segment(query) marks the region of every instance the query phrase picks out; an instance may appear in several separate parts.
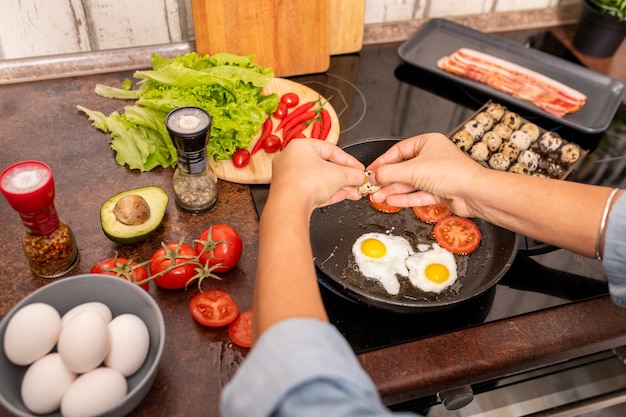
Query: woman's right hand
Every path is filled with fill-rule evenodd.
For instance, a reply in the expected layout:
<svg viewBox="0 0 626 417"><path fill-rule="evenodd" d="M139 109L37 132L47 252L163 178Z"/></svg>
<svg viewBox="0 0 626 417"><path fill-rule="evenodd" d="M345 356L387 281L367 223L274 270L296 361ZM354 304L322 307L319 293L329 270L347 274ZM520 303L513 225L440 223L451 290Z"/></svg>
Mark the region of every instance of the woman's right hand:
<svg viewBox="0 0 626 417"><path fill-rule="evenodd" d="M399 142L374 161L366 168L374 173L372 181L383 187L371 197L374 201L386 201L393 206L408 207L435 204L445 204L455 213L462 216L472 217L473 213L466 199L471 198L471 193L476 192L477 180L491 171L483 167L464 153L444 135L437 133L430 133L413 137Z"/></svg>

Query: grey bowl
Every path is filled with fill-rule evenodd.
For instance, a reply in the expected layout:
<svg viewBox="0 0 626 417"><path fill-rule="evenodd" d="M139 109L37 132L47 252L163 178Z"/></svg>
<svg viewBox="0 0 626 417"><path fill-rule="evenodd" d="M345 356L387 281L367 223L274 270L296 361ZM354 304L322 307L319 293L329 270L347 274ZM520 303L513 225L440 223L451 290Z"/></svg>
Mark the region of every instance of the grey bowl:
<svg viewBox="0 0 626 417"><path fill-rule="evenodd" d="M165 327L162 314L156 302L149 293L137 286L121 278L104 275L84 274L65 278L46 285L27 296L12 308L0 323L0 404L15 416L28 417L35 416L26 409L21 399L20 390L21 381L28 367L14 365L7 358L4 352L2 343L8 322L21 307L37 302L45 302L56 308L62 315L73 307L84 302L97 301L102 302L109 306L114 316L126 313L135 314L145 322L150 334L150 345L148 355L142 367L134 374L127 378L128 384L128 392L124 401L100 416L117 417L127 415L139 404L149 391L155 379L164 348L165 338ZM60 411L45 416L61 416Z"/></svg>

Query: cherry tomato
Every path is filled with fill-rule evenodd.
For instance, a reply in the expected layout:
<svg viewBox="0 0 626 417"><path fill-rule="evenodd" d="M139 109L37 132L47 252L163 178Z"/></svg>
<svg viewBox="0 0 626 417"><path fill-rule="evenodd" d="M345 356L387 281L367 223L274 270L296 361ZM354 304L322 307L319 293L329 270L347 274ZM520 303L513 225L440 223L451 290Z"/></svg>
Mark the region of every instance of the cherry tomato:
<svg viewBox="0 0 626 417"><path fill-rule="evenodd" d="M230 294L222 290L213 289L201 292L194 296L191 300L189 305L190 311L194 319L203 326L212 327L220 327L228 325L236 319L239 313L238 306Z"/></svg>
<svg viewBox="0 0 626 417"><path fill-rule="evenodd" d="M280 147L282 142L280 138L276 135L271 135L266 138L262 144L262 148L263 148L265 152L270 153L276 152Z"/></svg>
<svg viewBox="0 0 626 417"><path fill-rule="evenodd" d="M197 260L193 262L197 255L194 247L184 242L169 242L154 252L151 257L149 265L150 274L153 276L157 274L163 274L153 279L159 288L170 289L181 289L185 287L196 279L196 268L198 268Z"/></svg>
<svg viewBox="0 0 626 417"><path fill-rule="evenodd" d="M114 257L99 262L91 268L90 273L97 274L102 274L116 276L125 279L134 283L145 281L148 277L148 272L144 266L135 261L130 261L126 258ZM147 281L139 286L145 290L148 290L149 286L149 281Z"/></svg>
<svg viewBox="0 0 626 417"><path fill-rule="evenodd" d="M453 214L452 211L444 205L436 204L432 205L418 206L412 207L413 213L421 220L427 223L434 224L438 221Z"/></svg>
<svg viewBox="0 0 626 417"><path fill-rule="evenodd" d="M238 168L242 168L248 165L251 156L250 152L246 149L245 148L241 148L236 151L232 156L232 161L234 166Z"/></svg>
<svg viewBox="0 0 626 417"><path fill-rule="evenodd" d="M376 202L372 200L371 195L372 194L368 194L367 198L371 205L376 209L382 212L389 213L396 213L400 212L402 208L400 207L393 206L389 204L385 201L381 202Z"/></svg>
<svg viewBox="0 0 626 417"><path fill-rule="evenodd" d="M481 238L481 233L477 225L468 218L452 215L437 222L433 228L433 232L436 240L439 245L450 252L463 255L473 252L479 245Z"/></svg>
<svg viewBox="0 0 626 417"><path fill-rule="evenodd" d="M287 106L285 107L291 108L297 106L299 103L299 98L297 94L292 92L284 94L279 101Z"/></svg>
<svg viewBox="0 0 626 417"><path fill-rule="evenodd" d="M252 345L252 310L247 310L243 312L230 324L228 329L231 340L235 344L245 348L250 348Z"/></svg>
<svg viewBox="0 0 626 417"><path fill-rule="evenodd" d="M225 272L230 270L236 266L241 256L243 247L241 238L237 231L231 226L224 224L215 224L204 230L196 241L196 251L199 255L199 259L202 264L210 268L219 264L221 265L212 270L214 272Z"/></svg>
<svg viewBox="0 0 626 417"><path fill-rule="evenodd" d="M288 112L288 107L285 103L281 102L278 105L277 109L273 112L272 116L278 119L283 119L287 116Z"/></svg>

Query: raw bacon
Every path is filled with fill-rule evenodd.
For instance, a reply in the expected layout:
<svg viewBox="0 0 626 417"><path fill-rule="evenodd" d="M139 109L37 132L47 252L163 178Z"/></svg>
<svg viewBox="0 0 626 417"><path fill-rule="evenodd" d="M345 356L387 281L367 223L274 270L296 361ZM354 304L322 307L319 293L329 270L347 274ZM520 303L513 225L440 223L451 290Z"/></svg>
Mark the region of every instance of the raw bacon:
<svg viewBox="0 0 626 417"><path fill-rule="evenodd" d="M483 83L513 96L530 102L547 112L558 117L562 117L566 114L578 111L586 103L586 96L580 92L544 75L505 60L467 48L461 48L453 53L438 60L437 65L440 69Z"/></svg>

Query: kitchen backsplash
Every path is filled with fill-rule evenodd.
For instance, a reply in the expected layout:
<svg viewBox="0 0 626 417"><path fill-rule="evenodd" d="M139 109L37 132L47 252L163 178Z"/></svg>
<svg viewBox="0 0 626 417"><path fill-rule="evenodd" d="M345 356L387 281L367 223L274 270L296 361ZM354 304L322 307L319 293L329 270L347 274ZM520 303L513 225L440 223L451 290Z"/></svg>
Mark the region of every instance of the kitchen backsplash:
<svg viewBox="0 0 626 417"><path fill-rule="evenodd" d="M191 0L3 0L0 5L0 59L26 58L53 55L108 50L122 48L194 41ZM560 10L568 10L577 5L581 0L365 0L365 43L375 43L379 41L394 41L407 36L407 31L413 30L413 26L405 24L436 17L475 19L476 25L518 28L558 23L561 18ZM244 8L246 0L239 0ZM397 28L405 23L403 31Z"/></svg>

